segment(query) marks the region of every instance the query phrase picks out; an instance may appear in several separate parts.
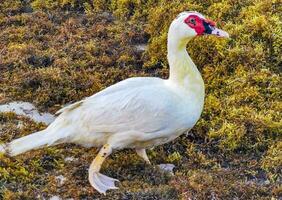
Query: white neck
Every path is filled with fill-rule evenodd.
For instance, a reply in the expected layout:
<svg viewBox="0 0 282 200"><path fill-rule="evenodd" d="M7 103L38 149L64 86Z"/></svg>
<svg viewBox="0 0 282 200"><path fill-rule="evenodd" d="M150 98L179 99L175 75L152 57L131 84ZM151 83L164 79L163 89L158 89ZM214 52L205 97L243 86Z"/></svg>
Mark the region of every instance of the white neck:
<svg viewBox="0 0 282 200"><path fill-rule="evenodd" d="M192 91L201 96L204 96L204 83L201 75L196 66L188 54L186 50L186 45L189 40L180 40L176 37L174 37L178 34L174 34L174 30L169 30L168 37L168 56L167 54L168 61L170 68L169 82L171 82L179 86L181 86L185 88L185 90Z"/></svg>

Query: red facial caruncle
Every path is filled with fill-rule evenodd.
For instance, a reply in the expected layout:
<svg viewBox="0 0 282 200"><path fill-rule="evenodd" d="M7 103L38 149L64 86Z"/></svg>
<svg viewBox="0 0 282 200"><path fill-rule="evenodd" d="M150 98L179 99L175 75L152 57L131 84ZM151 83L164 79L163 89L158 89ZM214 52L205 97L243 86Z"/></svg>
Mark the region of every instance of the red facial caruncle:
<svg viewBox="0 0 282 200"><path fill-rule="evenodd" d="M196 31L197 35L202 35L207 31L205 25L205 24L208 25L206 24L213 26L217 25L216 24L214 21L206 19L200 18L199 16L195 15L189 15L191 16L187 17L184 21L188 26L192 28Z"/></svg>

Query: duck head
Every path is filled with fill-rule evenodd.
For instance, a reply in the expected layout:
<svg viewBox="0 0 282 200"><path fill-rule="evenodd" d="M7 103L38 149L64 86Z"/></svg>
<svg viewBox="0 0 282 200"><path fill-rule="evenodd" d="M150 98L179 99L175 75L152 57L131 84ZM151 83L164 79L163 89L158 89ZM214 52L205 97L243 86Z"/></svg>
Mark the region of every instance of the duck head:
<svg viewBox="0 0 282 200"><path fill-rule="evenodd" d="M179 14L176 19L174 19L170 26L170 30L169 33L180 40L188 42L187 41L194 37L205 35L214 35L218 37L229 37L228 33L222 30L217 28L215 22L206 18L201 14L197 12L193 11L187 11Z"/></svg>

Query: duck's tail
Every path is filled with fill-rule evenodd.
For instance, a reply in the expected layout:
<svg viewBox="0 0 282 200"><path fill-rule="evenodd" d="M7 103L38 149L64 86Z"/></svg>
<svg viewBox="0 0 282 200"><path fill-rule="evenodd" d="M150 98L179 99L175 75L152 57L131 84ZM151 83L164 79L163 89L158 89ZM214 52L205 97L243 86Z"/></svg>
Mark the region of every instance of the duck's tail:
<svg viewBox="0 0 282 200"><path fill-rule="evenodd" d="M30 150L41 148L41 147L55 145L61 143L62 136L61 138L59 134L54 134L48 130L48 127L47 129L40 131L34 133L14 140L9 143L5 144L0 144L0 153L2 153L6 154L10 156L15 156L26 152Z"/></svg>

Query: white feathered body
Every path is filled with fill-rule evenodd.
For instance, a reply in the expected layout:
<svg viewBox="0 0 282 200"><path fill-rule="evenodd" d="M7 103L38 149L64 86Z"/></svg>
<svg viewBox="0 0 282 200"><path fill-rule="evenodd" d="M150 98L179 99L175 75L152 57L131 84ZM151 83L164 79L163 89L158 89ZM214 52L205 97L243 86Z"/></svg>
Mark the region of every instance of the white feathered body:
<svg viewBox="0 0 282 200"><path fill-rule="evenodd" d="M132 148L142 149L148 148L168 142L174 139L194 126L200 117L203 108L204 100L204 84L200 73L186 51L186 44L189 39L186 35L195 35L195 30L187 29L181 16L172 22L168 35L168 59L170 67L170 75L168 80L151 77L143 77L130 78L113 85L83 100L68 106L58 111L59 115L53 123L48 126L45 130L17 139L5 145L0 145L0 151L14 156L23 153L32 149L63 143L74 143L89 147L99 147L105 144L109 144L113 149Z"/></svg>
<svg viewBox="0 0 282 200"><path fill-rule="evenodd" d="M47 129L49 132L53 132L53 136L51 135L57 143L68 142L74 143L89 147L99 147L107 143L111 144L115 149L130 148L147 148L168 142L174 139L187 130L191 129L195 124L199 118L202 111L204 96L199 98L199 93L186 90L169 82L169 80L165 80L158 78L147 78L130 78L113 85L98 93L81 101L61 109L58 113L62 113L57 118ZM58 142L58 133L61 139Z"/></svg>
<svg viewBox="0 0 282 200"><path fill-rule="evenodd" d="M101 166L106 157L110 155L113 149L136 148L136 153L140 156L148 163L150 162L145 149L169 142L194 126L200 117L203 108L205 92L203 79L199 71L186 51L186 43L194 37L206 34L211 34L223 37L228 37L228 33L215 27L215 23L196 12L183 12L171 23L168 34L167 56L170 68L169 75L169 79L165 80L160 78L146 77L130 78L113 85L83 100L70 105L62 109L57 112L58 116L53 123L49 125L46 129L14 140L7 144L0 145L0 153L5 153L14 156L33 149L64 143L73 143L82 145L88 147L102 147L97 155L90 165L88 178L91 185L99 192L105 194L108 189L117 189L115 182L117 180L100 173Z"/></svg>

